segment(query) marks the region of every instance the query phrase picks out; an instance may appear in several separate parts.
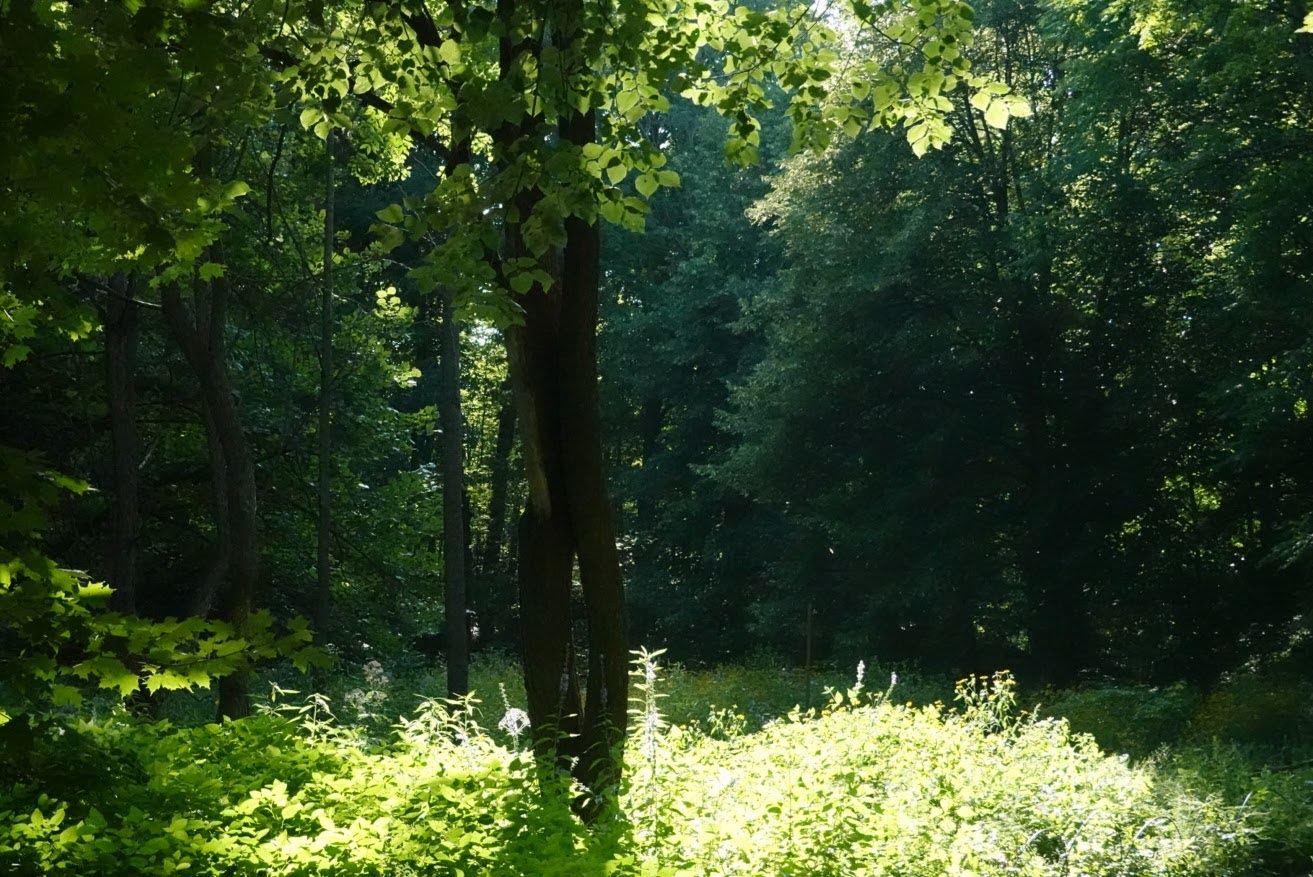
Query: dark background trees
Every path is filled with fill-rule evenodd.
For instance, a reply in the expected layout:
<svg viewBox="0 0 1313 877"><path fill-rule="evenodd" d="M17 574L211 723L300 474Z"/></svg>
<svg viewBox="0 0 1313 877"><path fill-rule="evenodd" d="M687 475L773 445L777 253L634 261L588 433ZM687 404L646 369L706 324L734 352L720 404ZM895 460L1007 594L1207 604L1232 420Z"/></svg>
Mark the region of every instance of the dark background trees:
<svg viewBox="0 0 1313 877"><path fill-rule="evenodd" d="M740 223L749 177L729 185L706 163L689 170L657 233L624 249L610 278L617 307L603 334L619 431L618 482L625 485L636 620L695 658L765 649L800 662L809 604L819 647L828 656L878 655L958 672L1016 665L1036 679L1067 684L1089 676L1207 681L1250 660L1284 656L1305 636L1309 592L1300 514L1307 322L1300 304L1308 292L1308 55L1293 14L1229 6L985 3L978 6L975 64L1027 96L1035 116L996 131L964 97L951 114L954 144L919 161L879 134L782 163ZM718 227L714 204L734 221Z"/></svg>

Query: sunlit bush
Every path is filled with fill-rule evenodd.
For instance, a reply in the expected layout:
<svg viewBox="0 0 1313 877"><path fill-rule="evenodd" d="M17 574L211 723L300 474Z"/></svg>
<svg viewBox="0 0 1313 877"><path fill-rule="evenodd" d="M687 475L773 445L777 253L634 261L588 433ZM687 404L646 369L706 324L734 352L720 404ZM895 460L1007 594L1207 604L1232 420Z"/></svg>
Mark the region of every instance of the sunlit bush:
<svg viewBox="0 0 1313 877"><path fill-rule="evenodd" d="M18 763L0 752L0 875L193 875L623 875L654 877L805 875L962 875L1214 875L1243 873L1257 852L1277 852L1284 863L1307 859L1309 800L1297 774L1259 774L1227 754L1137 763L1102 754L1090 737L1072 734L1065 722L1019 714L1008 676L963 684L956 708L902 706L896 690L872 697L861 685L826 696L819 716L795 712L753 732L740 711L703 705L709 721L671 726L662 714L665 683L650 654L637 674L626 781L613 814L586 828L570 809L575 790L533 763L513 689L485 692L482 728L475 712L429 703L381 734L376 721L339 722L331 713L348 705L314 697L303 706L232 723L180 729L123 715L53 724ZM349 709L378 705L363 688Z"/></svg>
<svg viewBox="0 0 1313 877"><path fill-rule="evenodd" d="M700 734L672 732L650 763L634 765L630 805L652 816L635 824L636 847L666 866L692 874L888 875L894 877L953 874L1100 875L1224 874L1241 862L1250 834L1243 811L1220 798L1192 795L1176 784L1161 787L1154 772L1102 754L1090 737L1073 735L1062 720L1021 718L1015 711L1010 680L1001 676L986 686L971 684L959 690L963 711L899 706L882 697L867 701L859 690L834 697L833 708L814 721L799 716L773 723L758 734L719 740ZM642 806L645 799L666 802L666 806Z"/></svg>

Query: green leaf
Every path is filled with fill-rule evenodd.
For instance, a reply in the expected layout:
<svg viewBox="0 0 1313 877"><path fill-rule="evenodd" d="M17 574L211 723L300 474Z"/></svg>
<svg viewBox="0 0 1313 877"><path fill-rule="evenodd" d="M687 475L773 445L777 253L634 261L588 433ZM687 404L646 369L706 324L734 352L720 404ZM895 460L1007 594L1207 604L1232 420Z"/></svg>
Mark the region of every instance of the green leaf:
<svg viewBox="0 0 1313 877"><path fill-rule="evenodd" d="M632 90L620 91L616 98L616 102L617 110L623 114L634 108L639 103L639 96L637 92Z"/></svg>
<svg viewBox="0 0 1313 877"><path fill-rule="evenodd" d="M1008 108L1005 102L998 100L994 100L989 106L984 115L986 123L991 126L1000 129L1006 128L1009 116Z"/></svg>
<svg viewBox="0 0 1313 877"><path fill-rule="evenodd" d="M606 170L606 174L609 181L612 185L617 185L624 180L628 173L628 169L623 163L618 163L610 166Z"/></svg>
<svg viewBox="0 0 1313 877"><path fill-rule="evenodd" d="M1032 108L1029 102L1017 95L1009 95L1004 98L1010 116L1020 118L1029 118L1032 114Z"/></svg>
<svg viewBox="0 0 1313 877"><path fill-rule="evenodd" d="M203 281L208 281L216 279L224 275L225 269L223 265L213 262L206 262L200 266L198 272L199 278Z"/></svg>
<svg viewBox="0 0 1313 877"><path fill-rule="evenodd" d="M526 293L533 287L533 276L528 272L522 272L511 276L508 280L513 291L521 295Z"/></svg>
<svg viewBox="0 0 1313 877"><path fill-rule="evenodd" d="M98 684L101 689L117 689L122 697L127 697L139 688L139 680L138 676L117 659L109 656L102 655L93 660L91 672L98 677Z"/></svg>
<svg viewBox="0 0 1313 877"><path fill-rule="evenodd" d="M605 201L600 208L600 212L603 218L612 223L617 224L621 223L624 217L625 213L623 205L616 201Z"/></svg>
<svg viewBox="0 0 1313 877"><path fill-rule="evenodd" d="M659 187L659 183L655 175L649 172L643 174L638 177L635 183L637 191L645 197L649 198L656 192Z"/></svg>
<svg viewBox="0 0 1313 877"><path fill-rule="evenodd" d="M441 45L438 52L440 59L449 66L455 66L461 61L461 52L459 44L454 40L445 40Z"/></svg>
<svg viewBox="0 0 1313 877"><path fill-rule="evenodd" d="M376 212L377 218L383 222L393 224L400 223L404 217L404 211L400 204L391 204L386 207Z"/></svg>
<svg viewBox="0 0 1313 877"><path fill-rule="evenodd" d="M56 706L79 706L82 702L82 695L77 689L70 686L59 684L53 684L51 687L51 695L52 703Z"/></svg>
<svg viewBox="0 0 1313 877"><path fill-rule="evenodd" d="M300 113L300 123L303 128L309 129L319 122L323 115L322 111L317 108L307 108Z"/></svg>
<svg viewBox="0 0 1313 877"><path fill-rule="evenodd" d="M11 368L19 362L23 361L31 352L31 347L21 344L15 344L5 349L3 356L3 366L6 368Z"/></svg>

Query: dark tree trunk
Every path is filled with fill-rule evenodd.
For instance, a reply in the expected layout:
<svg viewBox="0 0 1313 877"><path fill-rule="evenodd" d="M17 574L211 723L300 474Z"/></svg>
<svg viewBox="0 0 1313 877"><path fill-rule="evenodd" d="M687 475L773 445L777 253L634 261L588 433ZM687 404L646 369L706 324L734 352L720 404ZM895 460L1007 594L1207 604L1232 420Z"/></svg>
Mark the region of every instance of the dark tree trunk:
<svg viewBox="0 0 1313 877"><path fill-rule="evenodd" d="M567 240L561 283L562 307L560 350L560 417L563 439L565 487L588 618L589 644L588 682L581 747L582 780L593 790L609 788L619 781L618 751L627 719L628 657L622 584L605 467L598 400L596 341L600 276L600 229L577 218L567 220ZM571 116L566 125L565 138L578 145L594 141L595 133L592 113Z"/></svg>
<svg viewBox="0 0 1313 877"><path fill-rule="evenodd" d="M469 635L466 618L466 537L464 491L463 430L460 396L459 326L455 319L453 293L448 289L442 289L440 340L441 345L438 417L441 433L443 500L443 565L447 652L447 679L449 696L458 697L468 694Z"/></svg>
<svg viewBox="0 0 1313 877"><path fill-rule="evenodd" d="M334 158L333 153L334 133L331 128L326 139L325 218L323 238L323 271L320 307L320 392L318 417L317 550L317 593L315 611L315 627L321 638L327 633L331 616L332 587L331 546L333 520L331 484L332 460L332 403L334 315L333 308L334 209L335 203Z"/></svg>
<svg viewBox="0 0 1313 877"><path fill-rule="evenodd" d="M138 337L138 308L134 299L135 283L117 277L111 284L112 293L106 311L105 338L108 414L111 440L112 510L109 557L109 584L114 590L110 605L116 611L130 613L137 612L137 544L140 528L138 462L139 446L136 422L136 401L135 378Z"/></svg>
<svg viewBox="0 0 1313 877"><path fill-rule="evenodd" d="M1020 418L1026 442L1026 532L1021 540L1021 567L1028 603L1029 652L1035 673L1044 681L1060 687L1076 684L1080 673L1092 665L1093 641L1080 571L1065 559L1075 551L1075 542L1080 538L1084 513L1079 496L1056 457L1055 442L1046 418L1054 403L1045 388L1042 372L1045 355L1039 343L1022 344L1022 350L1032 352L1021 357Z"/></svg>
<svg viewBox="0 0 1313 877"><path fill-rule="evenodd" d="M228 551L226 585L217 596L219 617L242 630L252 609L258 564L257 515L254 467L230 384L225 341L227 285L222 279L196 287L191 310L185 305L176 286L166 290L162 298L168 324L198 382L208 431L212 437L211 461L216 465L216 486L221 486L222 501L216 498L216 513L226 520ZM249 715L248 680L245 673L236 673L219 679L219 714L232 719ZM224 522L215 520L221 532L226 528Z"/></svg>
<svg viewBox="0 0 1313 877"><path fill-rule="evenodd" d="M490 494L488 512L488 526L480 552L478 567L478 580L483 601L479 606L480 611L496 611L498 622L503 622L507 616L511 598L502 585L505 579L503 572L503 544L506 539L508 498L511 457L515 438L515 408L509 380L501 388L502 401L498 412L497 429L490 476Z"/></svg>
<svg viewBox="0 0 1313 877"><path fill-rule="evenodd" d="M227 466L217 427L208 409L202 408L207 448L209 470L211 474L211 495L212 517L215 527L216 537L211 560L190 599L190 614L199 617L209 617L214 610L215 604L227 581L231 559L231 544L230 519L226 486Z"/></svg>
<svg viewBox="0 0 1313 877"><path fill-rule="evenodd" d="M524 300L525 322L508 333L509 359L517 396L529 493L519 532L519 580L529 712L540 748L572 761L574 773L586 787L599 794L614 787L621 772L620 750L627 714L628 662L622 589L603 459L597 399L596 348L599 230L583 220L570 219L558 282L551 291L533 290ZM581 705L570 609L572 561L577 558L587 615L587 699ZM593 123L591 115L572 117L564 134L574 142L589 142ZM558 744L559 733L572 735Z"/></svg>
<svg viewBox="0 0 1313 877"><path fill-rule="evenodd" d="M558 364L556 331L559 293L534 290L524 299L525 323L507 331L508 363L514 382L529 495L518 527L518 577L524 651L524 668L529 714L540 751L546 754L555 749L559 735L577 733L582 708L579 702L570 609L571 578L574 549L563 484L564 476L560 450Z"/></svg>
<svg viewBox="0 0 1313 877"><path fill-rule="evenodd" d="M488 512L489 519L486 537L481 547L480 572L485 579L495 575L503 555L503 543L506 537L506 521L511 457L515 439L515 408L509 380L502 387L502 403L499 407L496 436L490 475L490 494Z"/></svg>
<svg viewBox="0 0 1313 877"><path fill-rule="evenodd" d="M610 798L621 774L623 733L627 717L628 670L623 595L604 466L597 400L596 332L599 291L599 228L574 216L565 222L566 244L550 291L535 285L521 298L523 322L507 334L509 367L516 398L529 497L519 525L519 581L526 690L536 749L545 762L570 769L593 796L579 804L585 816L595 816ZM513 85L523 82L522 58L535 55L535 41L518 33L516 0L498 0L497 17L506 28L498 49L502 79ZM574 73L576 43L584 17L581 0L572 0L549 10L551 21L544 28L562 57L567 81ZM587 620L587 700L581 699L571 609L572 569L577 558ZM544 142L548 131L542 117L529 116L502 126L494 137L506 157ZM517 224L531 217L542 196L535 187L515 194L506 234L506 257L511 260L529 255ZM569 112L558 126L559 141L580 147L595 141L595 119L592 112Z"/></svg>

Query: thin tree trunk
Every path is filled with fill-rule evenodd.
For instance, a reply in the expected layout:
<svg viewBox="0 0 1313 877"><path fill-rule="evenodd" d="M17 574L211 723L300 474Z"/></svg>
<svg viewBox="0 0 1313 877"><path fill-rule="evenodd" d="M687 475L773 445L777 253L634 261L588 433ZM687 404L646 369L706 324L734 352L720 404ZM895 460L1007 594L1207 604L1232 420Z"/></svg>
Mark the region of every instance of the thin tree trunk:
<svg viewBox="0 0 1313 877"><path fill-rule="evenodd" d="M254 467L231 388L227 364L225 335L228 286L221 278L194 290L194 310L190 314L176 287L165 290L162 300L167 321L198 381L207 424L221 453L211 453L213 462L222 464L222 503L216 499L216 510L226 517L229 542L226 586L218 596L220 617L241 631L252 609L258 564L257 512ZM219 679L219 715L231 718L245 717L250 711L247 674L237 673Z"/></svg>
<svg viewBox="0 0 1313 877"><path fill-rule="evenodd" d="M117 611L131 614L137 612L137 542L140 530L138 459L139 446L136 422L136 401L135 378L138 337L138 308L134 300L134 283L121 277L111 282L112 293L108 304L105 323L105 342L108 412L111 439L112 499L112 519L109 556L109 584L114 590L110 606Z"/></svg>
<svg viewBox="0 0 1313 877"><path fill-rule="evenodd" d="M505 620L511 600L502 584L505 580L502 561L505 554L503 545L507 536L507 514L510 466L515 437L515 409L509 379L503 385L497 419L497 431L491 464L488 524L478 563L478 580L483 601L479 606L480 611L496 611L499 624Z"/></svg>
<svg viewBox="0 0 1313 877"><path fill-rule="evenodd" d="M208 408L202 408L211 478L211 495L212 517L216 532L216 538L210 562L191 598L189 614L199 617L209 617L214 610L215 604L227 581L231 559L231 536L226 483L228 475L228 470L217 428Z"/></svg>
<svg viewBox="0 0 1313 877"><path fill-rule="evenodd" d="M332 460L332 401L334 317L333 312L334 281L333 277L335 185L334 174L334 130L330 129L326 138L325 217L323 240L323 274L321 287L320 340L320 392L318 418L318 450L317 593L315 617L315 627L321 637L326 635L330 623L332 594L331 541L333 524L331 482Z"/></svg>
<svg viewBox="0 0 1313 877"><path fill-rule="evenodd" d="M447 676L449 696L458 697L468 694L469 637L466 616L466 551L464 495L463 428L460 398L459 327L455 319L453 295L451 289L442 289L440 340L441 345L438 419L441 432L443 496L443 564L447 651Z"/></svg>
<svg viewBox="0 0 1313 877"><path fill-rule="evenodd" d="M619 751L627 721L628 659L623 591L605 467L598 398L596 341L600 278L600 229L574 216L566 221L567 240L561 281L560 410L565 487L587 613L589 637L587 698L581 736L580 779L595 792L612 789L619 782L621 769ZM563 138L579 146L595 140L595 122L592 112L571 115L564 124Z"/></svg>

